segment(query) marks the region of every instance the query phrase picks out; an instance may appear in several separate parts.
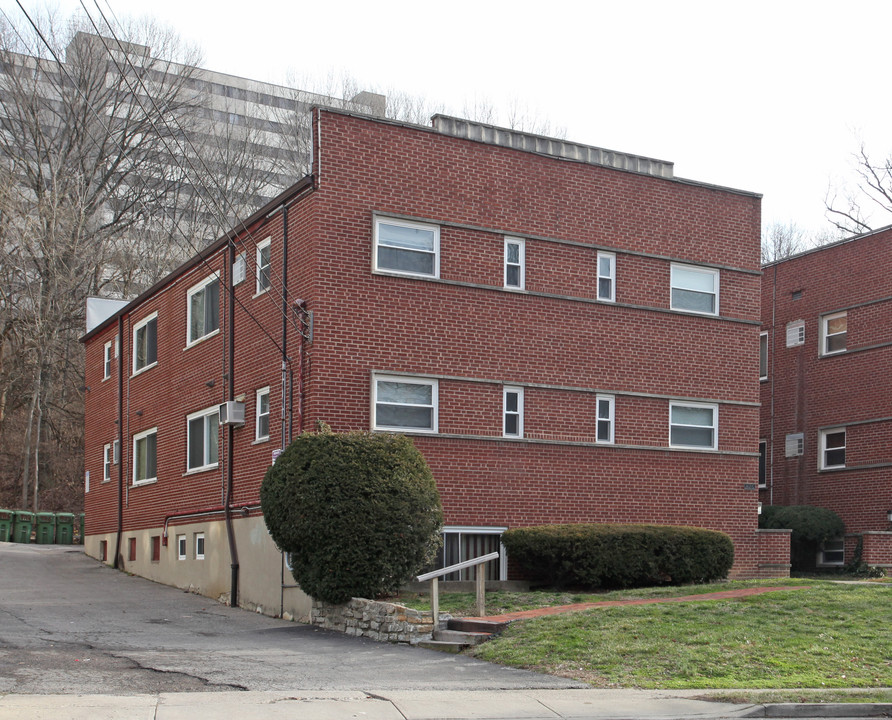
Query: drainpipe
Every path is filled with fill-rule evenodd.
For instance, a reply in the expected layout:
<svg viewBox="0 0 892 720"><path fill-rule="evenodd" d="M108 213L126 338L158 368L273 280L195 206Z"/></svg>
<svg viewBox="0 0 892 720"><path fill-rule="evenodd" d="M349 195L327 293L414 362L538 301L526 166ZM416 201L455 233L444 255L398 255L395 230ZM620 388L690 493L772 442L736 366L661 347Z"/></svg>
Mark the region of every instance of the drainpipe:
<svg viewBox="0 0 892 720"><path fill-rule="evenodd" d="M118 447L118 509L117 534L113 567L118 570L122 539L124 479L123 471L124 463L123 425L124 383L124 343L123 332L124 324L123 313L118 318L118 336L117 340L118 348Z"/></svg>
<svg viewBox="0 0 892 720"><path fill-rule="evenodd" d="M771 337L771 349L769 354L770 390L770 431L769 456L770 478L769 483L769 505L773 505L774 481L774 456L775 434L775 370L776 340L776 310L777 278L777 264L774 264L773 271L772 302Z"/></svg>
<svg viewBox="0 0 892 720"><path fill-rule="evenodd" d="M287 363L291 374L288 384L288 420L286 429L284 408L286 404L285 385L283 381L283 390L282 401L283 405L282 442L283 451L290 442L293 411L292 394L291 390L293 381L293 371L287 355L288 322L290 315L288 300L288 208L286 204L282 209L283 235L282 288L282 367L284 372Z"/></svg>
<svg viewBox="0 0 892 720"><path fill-rule="evenodd" d="M226 426L227 457L228 458L225 499L224 504L226 528L231 560L231 577L230 606L238 607L239 560L230 507L232 501L234 480L234 446L233 437L234 429L231 424ZM235 395L234 372L234 341L235 323L234 319L235 301L235 293L232 268L235 262L235 244L230 240L228 258L228 270L227 274L229 294L228 333L228 389L227 396L229 400L233 400Z"/></svg>

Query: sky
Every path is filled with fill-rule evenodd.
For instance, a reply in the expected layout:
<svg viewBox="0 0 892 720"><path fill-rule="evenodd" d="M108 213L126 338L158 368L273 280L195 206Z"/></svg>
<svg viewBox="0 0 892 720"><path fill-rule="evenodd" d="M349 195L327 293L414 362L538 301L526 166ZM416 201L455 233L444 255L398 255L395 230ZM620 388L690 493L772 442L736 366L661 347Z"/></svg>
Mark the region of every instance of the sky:
<svg viewBox="0 0 892 720"><path fill-rule="evenodd" d="M148 16L176 31L184 41L201 47L204 68L279 84L298 78L322 84L331 74L354 77L361 88L385 92L390 88L422 97L456 115L479 104L519 108L549 125L567 140L674 162L676 176L763 194L763 225L794 223L812 235L830 230L824 205L828 190L849 188L854 181L852 156L863 143L878 160L892 153L892 94L888 90L889 68L888 29L892 24L892 3L867 0L834 1L756 0L746 3L638 0L552 0L546 3L453 0L448 3L395 0L311 2L207 0L83 0L88 10L98 18L97 6L119 18ZM78 0L50 0L63 14L82 9ZM24 17L15 0L0 0L0 8L12 18ZM28 12L48 4L19 0ZM892 218L877 218L876 225L892 222Z"/></svg>

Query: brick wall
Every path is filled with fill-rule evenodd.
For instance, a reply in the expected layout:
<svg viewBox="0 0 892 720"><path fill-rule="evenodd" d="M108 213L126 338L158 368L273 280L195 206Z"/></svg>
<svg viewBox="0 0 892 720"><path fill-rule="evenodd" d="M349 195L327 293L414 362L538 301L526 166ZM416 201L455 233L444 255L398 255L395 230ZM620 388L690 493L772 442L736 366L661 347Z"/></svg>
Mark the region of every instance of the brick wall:
<svg viewBox="0 0 892 720"><path fill-rule="evenodd" d="M169 514L221 505L231 456L236 504L252 504L282 436L282 407L294 433L325 420L335 431L372 428L372 379L375 373L415 376L438 382L438 434L414 434L438 481L448 525L513 526L545 522L596 521L688 524L724 530L736 541L735 575L758 575L774 550L756 536L758 421L759 199L751 194L613 170L440 135L433 131L323 111L316 116L315 129L322 144L316 155L315 190L288 206L288 298L302 298L313 315L313 339L300 348L292 311L286 328L287 378L293 380L293 404L282 390L282 267L286 225L281 211L260 219L236 244L248 256L248 279L236 288L237 305L223 302L220 333L186 348L187 290L217 270L226 284L230 265L221 247L203 263L182 272L125 314L125 368L131 363L133 324L158 311L159 365L124 380L125 527L158 527ZM439 277L430 280L373 271L374 218L396 216L439 228ZM200 472L186 472L186 416L227 399L229 378L246 405L246 426L234 430L232 447L222 440L219 466ZM670 309L670 271L673 262L717 270L719 315L705 316ZM669 447L669 406L674 400L714 405L718 418L716 451L683 450ZM87 398L87 468L101 472L101 442L116 431L107 380ZM132 488L132 435L158 426L158 482ZM115 528L117 483L94 484L87 498L88 534ZM505 440L502 435L502 387L506 384L524 389L524 438ZM503 288L504 236L520 237L525 243L526 283L524 291ZM597 301L597 252L615 253L616 303ZM257 296L253 276L255 243L270 238L272 289ZM613 396L615 441L609 445L596 443L596 396ZM256 390L270 387L270 440L255 438ZM94 373L104 342L116 329L108 326L87 340L88 373ZM234 313L235 364L228 363L229 312Z"/></svg>

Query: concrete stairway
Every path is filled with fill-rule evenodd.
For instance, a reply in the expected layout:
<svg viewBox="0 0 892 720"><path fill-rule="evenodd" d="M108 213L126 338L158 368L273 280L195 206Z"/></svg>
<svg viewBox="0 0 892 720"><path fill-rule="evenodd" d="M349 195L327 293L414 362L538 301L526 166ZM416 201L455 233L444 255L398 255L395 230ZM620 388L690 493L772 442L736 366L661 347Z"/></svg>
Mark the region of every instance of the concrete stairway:
<svg viewBox="0 0 892 720"><path fill-rule="evenodd" d="M447 652L459 653L466 648L483 643L502 632L509 622L492 621L476 619L453 618L447 621L447 628L433 631L433 640L419 642L417 646Z"/></svg>

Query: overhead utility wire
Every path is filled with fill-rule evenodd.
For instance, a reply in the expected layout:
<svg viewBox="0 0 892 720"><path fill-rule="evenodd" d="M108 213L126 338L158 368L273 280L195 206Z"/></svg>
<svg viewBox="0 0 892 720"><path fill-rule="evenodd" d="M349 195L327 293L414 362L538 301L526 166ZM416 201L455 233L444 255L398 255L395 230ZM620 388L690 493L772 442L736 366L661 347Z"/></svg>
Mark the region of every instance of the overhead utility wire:
<svg viewBox="0 0 892 720"><path fill-rule="evenodd" d="M62 72L85 101L91 112L111 137L115 136L111 129L103 120L87 98L74 81L55 51L43 35L39 28L21 4L20 0L15 1L41 40L52 55ZM255 323L262 332L273 344L276 349L284 355L282 348L250 310L234 295L232 296L235 301ZM217 272L210 264L202 251L195 247L185 234L183 234L185 241L195 252L200 261L212 272ZM173 218L176 229L182 231L175 214ZM143 202L139 201L144 210L148 213L148 209ZM157 129L153 121L148 119L153 128L157 133ZM123 143L119 143L122 149L126 149ZM96 138L91 138L97 146ZM143 186L148 184L143 180ZM4 13L4 17L9 17ZM165 143L166 148L170 151Z"/></svg>
<svg viewBox="0 0 892 720"><path fill-rule="evenodd" d="M173 129L158 107L153 95L146 86L110 22L96 0L93 1L95 5L123 56L124 60L133 72L139 85L151 103L154 111L169 132ZM225 198L226 194L218 182L215 174L210 171L201 154L195 146L177 118L173 116L172 120L180 134L194 154L205 173L204 177L209 177L216 187L219 196ZM133 89L126 77L124 70L120 66L102 37L100 31L86 7L83 0L78 0L109 56L132 92ZM177 138L176 134L171 133L179 151L181 152L193 173L198 177L200 183L192 183L205 191L209 189ZM259 245L253 234L241 219L237 218L234 227L241 226L244 233L251 241L255 249L255 275L259 274L259 270L256 255ZM226 226L226 209L220 207L215 194L207 192L219 223ZM283 303L287 300L282 292L272 281L269 287L274 288L274 292ZM271 262L269 268L271 281L274 279L279 280ZM145 107L139 99L137 94L133 92L134 99L145 112ZM185 175L185 170L174 155L174 163ZM291 317L286 317L294 329L301 330ZM106 3L117 24L121 24L110 5ZM280 314L287 314L279 307Z"/></svg>

